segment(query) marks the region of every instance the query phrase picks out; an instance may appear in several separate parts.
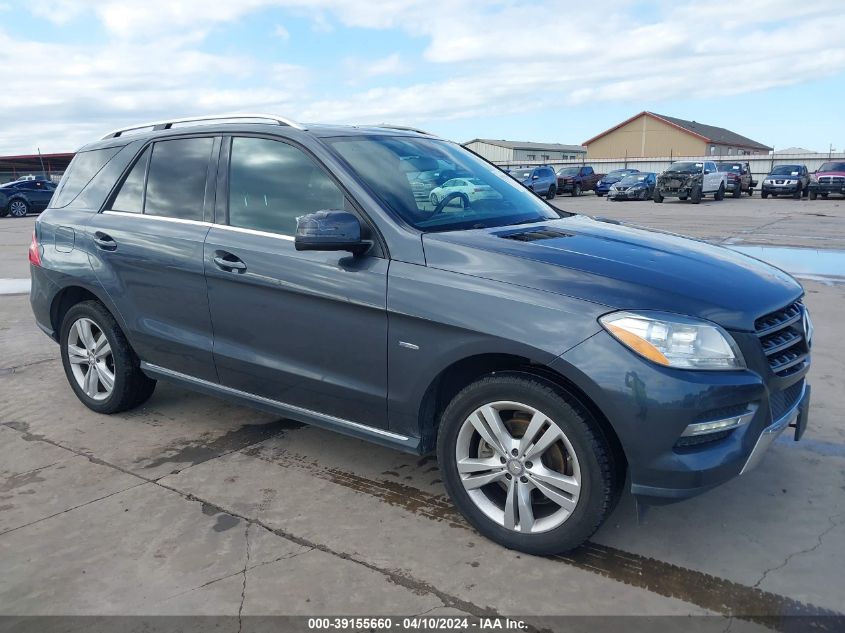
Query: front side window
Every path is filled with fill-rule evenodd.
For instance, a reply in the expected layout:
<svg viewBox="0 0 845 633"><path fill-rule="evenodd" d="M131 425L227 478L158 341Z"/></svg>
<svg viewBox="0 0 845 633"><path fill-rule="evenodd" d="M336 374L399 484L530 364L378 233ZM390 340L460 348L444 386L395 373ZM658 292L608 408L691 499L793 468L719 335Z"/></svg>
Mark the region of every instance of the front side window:
<svg viewBox="0 0 845 633"><path fill-rule="evenodd" d="M294 236L296 229L297 217L320 210L345 209L345 195L323 169L301 150L283 142L260 138L236 137L232 141L229 183L229 224L233 226Z"/></svg>
<svg viewBox="0 0 845 633"><path fill-rule="evenodd" d="M381 202L398 217L421 231L430 232L501 226L560 218L565 212L558 212L501 170L454 143L430 138L381 136L367 137L356 136L325 139L337 156L343 159ZM479 184L462 196L416 196L412 182L417 172L432 172L432 177L439 187L455 178ZM533 170L515 170L514 177L522 179Z"/></svg>
<svg viewBox="0 0 845 633"><path fill-rule="evenodd" d="M209 137L157 141L153 146L147 181L144 214L191 220L203 220L203 213L208 167L214 140Z"/></svg>

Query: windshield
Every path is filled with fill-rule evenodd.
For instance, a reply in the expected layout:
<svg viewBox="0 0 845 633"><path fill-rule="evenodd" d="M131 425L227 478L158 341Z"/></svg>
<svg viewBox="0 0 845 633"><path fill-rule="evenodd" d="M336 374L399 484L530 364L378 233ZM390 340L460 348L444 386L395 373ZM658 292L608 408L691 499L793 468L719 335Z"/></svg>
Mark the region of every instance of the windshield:
<svg viewBox="0 0 845 633"><path fill-rule="evenodd" d="M845 162L827 162L822 164L818 171L821 172L845 172Z"/></svg>
<svg viewBox="0 0 845 633"><path fill-rule="evenodd" d="M733 171L740 172L742 169L742 165L739 163L727 163L721 162L716 164L721 171Z"/></svg>
<svg viewBox="0 0 845 633"><path fill-rule="evenodd" d="M620 184L625 185L632 185L637 183L644 182L648 179L648 174L631 174L633 175L628 175L623 178L622 179Z"/></svg>
<svg viewBox="0 0 845 633"><path fill-rule="evenodd" d="M697 162L689 162L679 161L671 164L667 171L686 173L696 173L702 171L703 167L703 163Z"/></svg>
<svg viewBox="0 0 845 633"><path fill-rule="evenodd" d="M799 175L800 168L796 165L780 165L773 168L771 172L772 175L790 175L795 176Z"/></svg>
<svg viewBox="0 0 845 633"><path fill-rule="evenodd" d="M530 177L532 172L531 170L518 170L514 172L513 171L514 176L519 179L525 179Z"/></svg>
<svg viewBox="0 0 845 633"><path fill-rule="evenodd" d="M569 167L567 168L562 168L558 170L557 175L564 176L574 176L578 174L580 169L579 167Z"/></svg>
<svg viewBox="0 0 845 633"><path fill-rule="evenodd" d="M357 174L380 200L402 220L424 232L434 232L511 225L559 218L569 214L557 211L505 173L456 144L441 140L413 137L340 137L326 140L329 145ZM420 172L431 172L436 186L422 196L412 182Z"/></svg>

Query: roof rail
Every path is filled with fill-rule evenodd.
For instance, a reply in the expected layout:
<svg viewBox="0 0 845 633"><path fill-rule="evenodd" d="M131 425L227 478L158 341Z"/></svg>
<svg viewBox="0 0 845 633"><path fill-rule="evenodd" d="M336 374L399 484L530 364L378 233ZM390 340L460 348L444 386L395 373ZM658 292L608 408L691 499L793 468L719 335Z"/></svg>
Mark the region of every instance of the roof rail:
<svg viewBox="0 0 845 633"><path fill-rule="evenodd" d="M209 121L234 120L247 119L259 119L273 121L281 125L293 127L302 130L307 130L305 126L290 119L269 114L251 113L241 113L237 114L226 114L198 116L165 120L134 125L129 127L121 128L113 131L104 136L102 140L119 137L127 132L147 128L151 128L155 131L171 129L173 125L184 123L197 123Z"/></svg>
<svg viewBox="0 0 845 633"><path fill-rule="evenodd" d="M437 136L434 134L414 127L398 125L388 124L378 124L373 127L403 131L415 132L421 134L429 136Z"/></svg>

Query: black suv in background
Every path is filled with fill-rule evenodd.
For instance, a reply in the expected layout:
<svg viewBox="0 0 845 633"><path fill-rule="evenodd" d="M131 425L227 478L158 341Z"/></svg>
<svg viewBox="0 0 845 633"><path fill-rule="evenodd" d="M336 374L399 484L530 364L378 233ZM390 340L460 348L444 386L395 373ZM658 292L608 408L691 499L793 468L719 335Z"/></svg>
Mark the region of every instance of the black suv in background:
<svg viewBox="0 0 845 633"><path fill-rule="evenodd" d="M774 166L762 182L761 196L766 199L770 194L774 197L781 195L792 195L796 200L809 195L810 174L806 165L785 164Z"/></svg>
<svg viewBox="0 0 845 633"><path fill-rule="evenodd" d="M30 249L31 303L37 325L58 343L69 385L84 405L106 415L139 406L162 380L414 454L436 452L446 490L469 522L485 535L509 547L533 553L559 552L581 544L604 522L626 485L642 501L663 503L699 494L752 469L787 426L800 438L807 424L812 327L800 284L784 272L737 252L680 237L604 222L557 209L461 145L423 133L382 127L305 126L281 117L246 115L154 123L112 133L77 152L50 205L37 221ZM465 175L466 187L430 201L416 195L411 180L434 165Z"/></svg>
<svg viewBox="0 0 845 633"><path fill-rule="evenodd" d="M56 184L43 179L27 179L14 181L0 185L0 218L9 215L13 217L23 217L30 213L38 213L47 208L56 189Z"/></svg>

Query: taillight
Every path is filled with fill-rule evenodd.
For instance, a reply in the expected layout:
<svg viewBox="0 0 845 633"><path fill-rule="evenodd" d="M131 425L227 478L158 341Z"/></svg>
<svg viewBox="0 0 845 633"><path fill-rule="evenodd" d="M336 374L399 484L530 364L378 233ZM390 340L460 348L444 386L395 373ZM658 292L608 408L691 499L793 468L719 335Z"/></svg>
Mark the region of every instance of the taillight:
<svg viewBox="0 0 845 633"><path fill-rule="evenodd" d="M34 265L40 267L42 266L40 247L38 243L35 230L34 232L33 230L31 242L28 253L29 262Z"/></svg>

